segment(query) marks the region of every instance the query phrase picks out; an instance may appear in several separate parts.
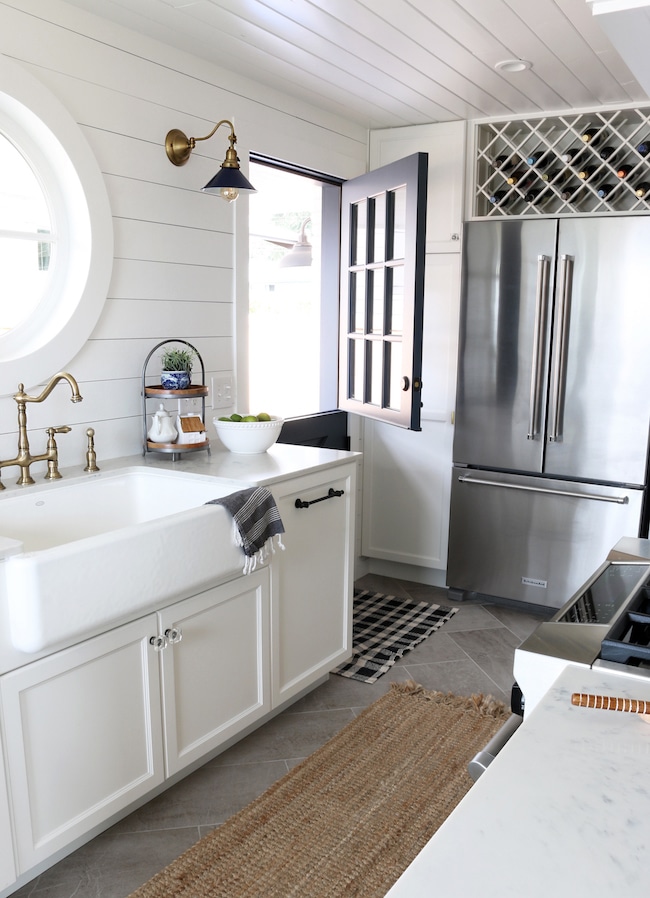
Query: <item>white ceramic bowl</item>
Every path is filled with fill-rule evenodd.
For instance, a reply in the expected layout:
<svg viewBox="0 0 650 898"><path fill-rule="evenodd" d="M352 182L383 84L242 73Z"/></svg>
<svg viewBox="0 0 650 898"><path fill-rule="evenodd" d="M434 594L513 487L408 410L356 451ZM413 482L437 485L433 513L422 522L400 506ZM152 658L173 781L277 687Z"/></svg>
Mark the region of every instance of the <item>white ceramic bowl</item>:
<svg viewBox="0 0 650 898"><path fill-rule="evenodd" d="M272 417L270 421L254 422L240 422L222 421L217 418L212 419L219 438L227 449L234 453L243 454L260 454L268 450L278 439L283 423L283 419Z"/></svg>

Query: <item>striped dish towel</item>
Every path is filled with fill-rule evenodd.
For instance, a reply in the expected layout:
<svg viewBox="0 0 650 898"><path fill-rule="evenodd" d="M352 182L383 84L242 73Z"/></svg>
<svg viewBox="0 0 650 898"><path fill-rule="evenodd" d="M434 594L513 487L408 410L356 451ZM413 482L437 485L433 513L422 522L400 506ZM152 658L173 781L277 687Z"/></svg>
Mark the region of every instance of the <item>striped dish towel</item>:
<svg viewBox="0 0 650 898"><path fill-rule="evenodd" d="M285 549L280 536L285 530L275 501L269 490L264 487L253 487L212 500L206 504L221 505L229 511L233 518L233 534L236 545L241 546L246 557L243 572L247 574L254 570L258 563L263 563L269 555L275 553L274 539L278 548Z"/></svg>

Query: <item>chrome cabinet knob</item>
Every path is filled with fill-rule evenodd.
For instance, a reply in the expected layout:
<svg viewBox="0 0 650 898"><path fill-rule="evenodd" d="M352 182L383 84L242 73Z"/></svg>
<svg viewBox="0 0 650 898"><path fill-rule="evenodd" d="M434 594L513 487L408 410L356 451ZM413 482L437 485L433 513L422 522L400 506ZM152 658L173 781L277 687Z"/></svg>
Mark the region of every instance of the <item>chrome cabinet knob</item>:
<svg viewBox="0 0 650 898"><path fill-rule="evenodd" d="M152 647L153 647L154 651L159 652L165 649L167 645L168 641L166 636L157 635L150 637L149 642Z"/></svg>

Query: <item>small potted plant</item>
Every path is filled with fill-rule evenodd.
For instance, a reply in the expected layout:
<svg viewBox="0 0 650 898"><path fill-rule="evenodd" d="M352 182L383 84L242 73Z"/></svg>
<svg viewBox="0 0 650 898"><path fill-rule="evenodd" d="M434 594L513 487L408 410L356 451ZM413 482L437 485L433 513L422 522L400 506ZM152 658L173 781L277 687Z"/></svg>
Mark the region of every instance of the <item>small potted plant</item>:
<svg viewBox="0 0 650 898"><path fill-rule="evenodd" d="M162 369L161 374L161 384L163 388L171 390L186 389L191 385L191 374L196 353L192 348L174 348L165 350L161 356Z"/></svg>

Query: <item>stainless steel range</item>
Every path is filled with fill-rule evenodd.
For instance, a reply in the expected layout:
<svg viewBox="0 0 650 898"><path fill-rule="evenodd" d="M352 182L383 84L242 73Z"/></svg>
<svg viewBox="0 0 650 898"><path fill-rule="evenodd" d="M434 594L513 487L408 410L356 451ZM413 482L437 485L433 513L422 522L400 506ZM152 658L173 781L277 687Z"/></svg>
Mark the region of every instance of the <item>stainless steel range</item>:
<svg viewBox="0 0 650 898"><path fill-rule="evenodd" d="M523 717L531 712L566 667L570 665L604 669L628 678L650 678L650 539L624 538L618 542L605 561L552 619L539 625L532 635L515 651L512 708L513 714L487 745L468 764L468 773L476 781L492 762L523 721Z"/></svg>
<svg viewBox="0 0 650 898"><path fill-rule="evenodd" d="M523 695L524 713L529 713L568 664L606 669L622 676L650 678L650 540L626 538L618 542L606 560L550 621L541 624L535 631L515 652L514 675Z"/></svg>

